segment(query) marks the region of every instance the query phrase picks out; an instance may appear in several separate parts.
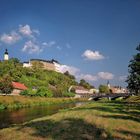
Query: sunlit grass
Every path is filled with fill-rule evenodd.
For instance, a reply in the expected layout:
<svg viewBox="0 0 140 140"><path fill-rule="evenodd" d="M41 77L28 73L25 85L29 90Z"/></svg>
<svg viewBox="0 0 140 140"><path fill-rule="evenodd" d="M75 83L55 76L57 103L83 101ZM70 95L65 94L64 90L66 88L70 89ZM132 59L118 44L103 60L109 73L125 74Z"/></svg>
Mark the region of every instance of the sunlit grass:
<svg viewBox="0 0 140 140"><path fill-rule="evenodd" d="M140 138L140 108L139 104L125 103L115 103L111 102L106 103L92 102L87 104L80 107L76 107L71 109L62 110L58 113L51 116L41 118L37 119L34 120L21 125L9 128L6 128L0 131L0 139L3 140L9 140L13 139L24 140L43 140L47 139L58 140L63 140L67 139L71 140L92 140L97 139L102 140L106 139L108 140L112 139L119 140L139 140Z"/></svg>

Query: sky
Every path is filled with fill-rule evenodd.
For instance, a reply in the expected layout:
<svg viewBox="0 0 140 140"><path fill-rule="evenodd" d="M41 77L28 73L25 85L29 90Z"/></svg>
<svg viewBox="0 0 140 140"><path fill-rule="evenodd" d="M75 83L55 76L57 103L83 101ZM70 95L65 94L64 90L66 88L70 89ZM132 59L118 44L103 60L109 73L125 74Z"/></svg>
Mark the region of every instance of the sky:
<svg viewBox="0 0 140 140"><path fill-rule="evenodd" d="M97 87L101 84L106 84L109 79L110 85L126 87L125 80L128 74L128 65L131 58L136 53L135 49L140 41L140 0L0 0L0 59L3 60L3 55L6 48L8 49L10 58L14 57L19 58L23 62L33 58L46 59L44 60L56 59L63 65L63 69L67 70L77 78L77 80L84 79Z"/></svg>

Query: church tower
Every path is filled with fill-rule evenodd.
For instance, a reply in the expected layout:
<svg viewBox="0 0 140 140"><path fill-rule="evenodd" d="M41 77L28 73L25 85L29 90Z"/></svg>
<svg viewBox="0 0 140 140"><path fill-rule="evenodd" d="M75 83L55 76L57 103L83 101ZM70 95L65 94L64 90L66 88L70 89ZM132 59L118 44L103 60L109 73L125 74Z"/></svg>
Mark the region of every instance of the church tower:
<svg viewBox="0 0 140 140"><path fill-rule="evenodd" d="M110 90L111 87L109 81L107 81L107 85Z"/></svg>
<svg viewBox="0 0 140 140"><path fill-rule="evenodd" d="M9 60L8 50L6 48L4 55L4 61Z"/></svg>

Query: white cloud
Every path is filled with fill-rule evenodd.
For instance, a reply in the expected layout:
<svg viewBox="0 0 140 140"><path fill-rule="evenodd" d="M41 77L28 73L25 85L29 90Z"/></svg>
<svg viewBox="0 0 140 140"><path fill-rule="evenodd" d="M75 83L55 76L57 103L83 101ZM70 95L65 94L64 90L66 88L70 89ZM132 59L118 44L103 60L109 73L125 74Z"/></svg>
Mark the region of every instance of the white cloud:
<svg viewBox="0 0 140 140"><path fill-rule="evenodd" d="M34 30L32 31L38 35L40 35L40 31L36 29L32 29Z"/></svg>
<svg viewBox="0 0 140 140"><path fill-rule="evenodd" d="M124 75L119 77L119 81L124 81L128 78L126 77L128 76Z"/></svg>
<svg viewBox="0 0 140 140"><path fill-rule="evenodd" d="M59 46L55 47L59 50L61 50L63 49Z"/></svg>
<svg viewBox="0 0 140 140"><path fill-rule="evenodd" d="M17 42L17 41L21 39L21 36L17 33L14 31L13 30L10 34L6 34L4 33L0 38L1 41L7 44L13 44Z"/></svg>
<svg viewBox="0 0 140 140"><path fill-rule="evenodd" d="M55 45L57 43L55 41L52 41L48 42L43 42L42 45L46 47L51 47Z"/></svg>
<svg viewBox="0 0 140 140"><path fill-rule="evenodd" d="M28 52L30 54L37 53L37 54L43 51L44 50L35 43L30 40L31 41L27 41L22 49L23 52Z"/></svg>
<svg viewBox="0 0 140 140"><path fill-rule="evenodd" d="M67 71L69 71L70 74L75 75L80 71L78 68L71 66L66 65L62 65L59 67L59 71L63 73Z"/></svg>
<svg viewBox="0 0 140 140"><path fill-rule="evenodd" d="M86 58L84 59L91 60L100 60L106 58L104 56L97 51L86 50L83 54L82 56Z"/></svg>
<svg viewBox="0 0 140 140"><path fill-rule="evenodd" d="M76 77L79 79L83 79L89 81L97 81L98 79L98 77L93 75L87 74L81 74Z"/></svg>
<svg viewBox="0 0 140 140"><path fill-rule="evenodd" d="M34 35L34 33L38 35L40 34L39 30L35 29L31 29L30 25L26 24L27 25L19 25L19 32L23 35L29 37L35 38Z"/></svg>
<svg viewBox="0 0 140 140"><path fill-rule="evenodd" d="M99 78L107 80L110 80L114 78L114 75L112 73L106 72L99 72L98 74Z"/></svg>

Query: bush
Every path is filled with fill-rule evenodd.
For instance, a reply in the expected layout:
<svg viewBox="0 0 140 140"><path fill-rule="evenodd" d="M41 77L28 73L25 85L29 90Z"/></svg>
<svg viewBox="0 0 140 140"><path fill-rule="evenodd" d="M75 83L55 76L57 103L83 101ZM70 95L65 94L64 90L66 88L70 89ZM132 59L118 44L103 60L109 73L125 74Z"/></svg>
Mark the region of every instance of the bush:
<svg viewBox="0 0 140 140"><path fill-rule="evenodd" d="M42 87L38 89L36 93L37 96L44 97L52 97L53 95L52 91L47 88L43 87Z"/></svg>
<svg viewBox="0 0 140 140"><path fill-rule="evenodd" d="M25 90L20 93L20 95L29 96L36 96L36 90L28 89L29 90Z"/></svg>
<svg viewBox="0 0 140 140"><path fill-rule="evenodd" d="M63 95L61 96L66 97L74 97L76 95L72 92L65 92L61 94Z"/></svg>
<svg viewBox="0 0 140 140"><path fill-rule="evenodd" d="M25 91L21 91L20 94L21 95L28 96L28 90L23 90Z"/></svg>

